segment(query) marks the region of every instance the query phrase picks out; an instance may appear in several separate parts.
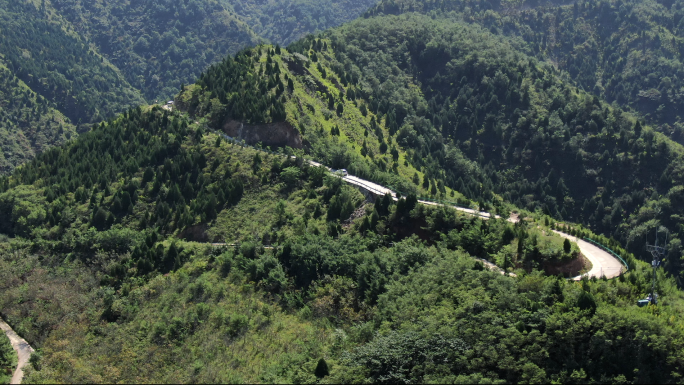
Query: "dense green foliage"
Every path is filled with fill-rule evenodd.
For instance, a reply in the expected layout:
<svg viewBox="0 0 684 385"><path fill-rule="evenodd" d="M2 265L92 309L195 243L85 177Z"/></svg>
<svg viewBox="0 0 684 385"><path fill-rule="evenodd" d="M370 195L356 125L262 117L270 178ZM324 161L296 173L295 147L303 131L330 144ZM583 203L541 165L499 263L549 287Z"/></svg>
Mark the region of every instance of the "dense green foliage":
<svg viewBox="0 0 684 385"><path fill-rule="evenodd" d="M53 144L61 144L75 135L75 128L66 117L57 111L56 106L45 98L31 91L21 80L17 78L6 68L0 65L0 174L8 173L17 165L24 163Z"/></svg>
<svg viewBox="0 0 684 385"><path fill-rule="evenodd" d="M148 100L165 99L176 93L182 83L193 82L198 74L213 62L248 45L256 43L258 38L243 21L221 2L200 0L183 1L102 2L96 3L78 0L61 0L52 2L57 12L70 22L78 32L99 47L99 51L118 67L129 82L143 93Z"/></svg>
<svg viewBox="0 0 684 385"><path fill-rule="evenodd" d="M381 330L371 341L343 355L344 367L336 373L334 380L347 382L418 383L546 383L553 381L564 383L610 382L669 382L678 377L681 359L676 357L680 339L669 333L674 330L662 316L655 323L651 314L624 309L630 285L617 281L576 284L569 284L561 280L532 275L513 280L492 272L474 270L472 260L456 255L442 254L433 258L422 267L388 284L386 293L380 296L375 324Z"/></svg>
<svg viewBox="0 0 684 385"><path fill-rule="evenodd" d="M330 166L348 169L354 174L396 187L400 191L449 197L447 187L484 206L506 212L503 201L564 220L577 222L626 244L629 250L649 259L643 247L654 229L665 226L674 234L665 267L677 276L681 271L681 205L677 204L683 182L683 148L621 110L571 85L564 73L523 53L525 44L499 37L477 26L413 14L367 18L324 34L325 40L309 37L276 54L269 46L250 50L211 68L198 84L187 88L178 99L181 107L221 128L226 118L269 123L285 105L285 119L310 145L307 151ZM233 95L259 89L272 91L241 100ZM470 201L454 196L462 205Z"/></svg>
<svg viewBox="0 0 684 385"><path fill-rule="evenodd" d="M155 230L151 236L181 231L199 221L212 220L223 207L233 205L242 198L243 182L230 176L236 169L226 164L219 169L217 161L209 164L200 147L193 147L193 141L201 139L201 130L195 131L195 136L189 136L188 121L157 108L150 112L143 112L140 108L128 111L121 119L99 125L95 130L81 136L79 140L62 147L48 150L2 183L4 189L16 186L31 186L39 179L41 188L23 187L11 190L0 198L2 209L1 231L8 234L47 240L64 240L55 245L59 251L92 252L103 245L89 243L93 240L90 228L109 231L108 248L126 248L141 236L133 236L134 228ZM140 270L149 270L148 261L155 251L144 247L132 255ZM180 265L174 256L165 265L166 269Z"/></svg>
<svg viewBox="0 0 684 385"><path fill-rule="evenodd" d="M41 98L39 104L46 104L50 112L41 109L28 116L13 103L0 102L0 173L6 173L49 146L64 143L63 134L51 128L38 134L48 122L57 119L68 127L70 123L82 128L109 118L130 107L157 100L163 102L177 93L182 84L195 82L197 76L211 64L250 45L266 39L283 44L299 38L305 34L341 24L358 16L373 3L367 0L339 2L306 1L273 3L265 2L232 3L226 0L215 0L116 2L96 2L75 0L36 1L22 0L16 1L4 0L0 2L0 67L8 67L9 74L3 72L2 81L15 83L15 76ZM13 84L3 90L3 97L17 97L17 87ZM52 117L60 111L68 120Z"/></svg>
<svg viewBox="0 0 684 385"><path fill-rule="evenodd" d="M58 0L51 2L57 12L72 24L75 30L97 45L101 53L120 69L128 81L142 92L148 100L169 98L176 93L181 84L194 82L198 74L212 63L219 61L224 57L261 40L268 40L274 43L286 44L311 32L320 31L354 19L374 3L367 0L355 0L339 2L323 1L295 1L271 2L215 0L193 0L181 2L161 0L121 3L113 2L95 3L79 0Z"/></svg>
<svg viewBox="0 0 684 385"><path fill-rule="evenodd" d="M192 86L208 91L202 99L199 93L194 93L190 96L184 96L186 90L181 94L179 107L187 110L192 115L208 116L214 125L219 126L228 118L248 123L260 123L284 121L286 117L284 104L281 96L285 90L278 63L272 63L270 52L265 66L259 65L260 55L252 50L245 50L234 57L225 58L220 64L212 66L201 76L196 85ZM216 99L206 101L211 95ZM253 73L258 68L257 72Z"/></svg>
<svg viewBox="0 0 684 385"><path fill-rule="evenodd" d="M327 33L337 54L331 68L342 68L346 78L358 79L357 96L369 101L369 110L381 118L391 137L407 153L407 157L418 170L475 200L497 204L497 194L521 207L590 226L596 232L616 237L633 252L641 253L649 233L662 224L673 233L680 231L681 205L676 204L682 184L682 147L637 122L633 117L570 85L561 72L522 53L518 48L520 44L497 36L476 26L412 14L364 19ZM681 270L681 242L674 238L666 264L668 270L678 275ZM313 38L293 45L291 49L300 51L312 45Z"/></svg>
<svg viewBox="0 0 684 385"><path fill-rule="evenodd" d="M513 10L540 2L465 2L423 3L425 10L384 2L364 20L292 43L288 48L260 44L216 63L177 95L173 112L158 107L133 109L103 123L64 146L47 150L0 182L0 312L38 351L27 374L27 382L274 382L495 383L678 382L684 367L684 298L676 285L681 283L684 165L682 147L614 103L608 86L596 96L577 87L571 77L595 64L573 62L562 68L546 63L522 27L538 10L510 13L511 30L499 31L497 21L481 26L497 10ZM227 3L189 1L160 7L157 1L116 4L57 1L47 5L68 13L72 24L128 55L146 55L131 42L134 36L167 27L169 40L213 36L198 20L188 23L195 11L226 20L239 20ZM614 280L565 281L560 275L577 275L584 267L577 246L551 233L551 229L593 238L614 248L626 258L630 272ZM639 260L648 235L663 225L671 231L669 254L658 276L659 306L635 306L650 290L651 269ZM304 159L309 156L325 164L388 185L404 194L396 203L389 195L372 199ZM513 202L523 220L513 224L501 219L482 220L445 207L418 204L418 195L494 211L507 218ZM264 130L252 149L222 134L236 125L242 130ZM272 151L268 132L289 134L295 147ZM583 21L609 6L581 5ZM173 55L157 40L145 39L156 55ZM286 31L299 31L285 17ZM243 8L255 13L256 4L243 3ZM169 9L183 16L172 23ZM159 23L140 24L155 14ZM573 7L553 11L560 18ZM489 269L481 257L501 267ZM30 103L38 103L39 97L29 92ZM120 41L110 37L130 30ZM592 79L575 76L579 85Z"/></svg>
<svg viewBox="0 0 684 385"><path fill-rule="evenodd" d="M683 301L673 282L660 273L661 306L657 309L635 307L634 301L649 290L650 269L635 263L626 279L576 283L531 270L574 259L578 249L549 234L543 222L480 220L447 208L418 205L414 194L395 203L387 196L367 203L360 193L302 160L245 148L223 140L179 112L137 108L99 126L63 147L48 150L0 182L1 232L16 237L0 243L0 309L14 328L40 351L28 372L28 382L101 382L126 381L274 382L353 381L539 381L670 381L682 365L680 323L673 317ZM515 279L486 269L469 255L489 259L518 274ZM241 241L237 245L215 246L190 241ZM642 364L662 361L662 369ZM611 341L619 341L620 349L609 349Z"/></svg>
<svg viewBox="0 0 684 385"><path fill-rule="evenodd" d="M326 30L357 18L370 7L375 4L376 0L344 0L340 1L324 0L312 0L258 1L254 0L242 1L229 1L235 12L240 15L256 34L275 44L288 44L301 38L310 33Z"/></svg>
<svg viewBox="0 0 684 385"><path fill-rule="evenodd" d="M390 0L381 2L365 15L398 14L408 12L417 12L434 15L445 15L481 25L493 33L523 40L527 52L543 60L547 60L559 69L565 71L578 86L623 107L637 111L662 132L680 142L684 141L682 122L684 107L681 95L682 81L682 53L684 38L681 22L684 15L684 4L680 1L637 0L573 2L560 1L528 2L523 6L522 2L456 1L441 1Z"/></svg>
<svg viewBox="0 0 684 385"><path fill-rule="evenodd" d="M315 45L323 52L307 54L293 53L279 47L263 46L245 50L209 68L194 85L186 86L175 100L176 106L196 118L204 118L213 129L222 130L230 123L262 125L266 123L275 123L291 135L301 139L305 151L326 165L336 168L346 168L355 175L394 186L407 193L420 191L420 187L410 181L410 177L418 175L418 171L409 164L403 151L387 140L388 130L369 109L367 102L356 98L354 85L345 76L344 72L336 73L328 58L333 52L324 40L316 40ZM442 182L439 189L440 194L444 195L448 192ZM268 144L268 135L264 135L263 146ZM422 189L427 195L430 190L429 186ZM275 131L270 125L265 128Z"/></svg>
<svg viewBox="0 0 684 385"><path fill-rule="evenodd" d="M131 87L121 75L90 47L86 40L64 29L63 23L53 19L45 7L38 8L33 4L22 1L3 0L0 4L0 22L2 37L0 41L0 51L2 55L2 61L14 75L27 84L32 90L51 102L65 115L75 123L87 123L99 121L132 106L142 103L139 92ZM12 122L18 124L18 118Z"/></svg>
<svg viewBox="0 0 684 385"><path fill-rule="evenodd" d="M11 378L17 362L17 356L11 345L11 343L9 339L4 333L0 333L0 384L6 384L10 383Z"/></svg>

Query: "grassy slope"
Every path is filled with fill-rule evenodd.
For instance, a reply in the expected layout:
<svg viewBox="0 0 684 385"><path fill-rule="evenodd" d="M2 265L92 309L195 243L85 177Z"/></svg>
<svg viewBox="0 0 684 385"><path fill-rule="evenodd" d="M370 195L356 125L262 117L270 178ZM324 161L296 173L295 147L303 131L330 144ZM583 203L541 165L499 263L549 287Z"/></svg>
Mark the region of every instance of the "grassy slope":
<svg viewBox="0 0 684 385"><path fill-rule="evenodd" d="M350 84L344 85L339 75L335 73L331 67L335 53L331 47L318 54L319 62L304 61L304 66L292 63L297 60L295 55L282 48L281 55L273 55L273 62L278 64L281 70L279 78L286 85L288 79L293 80L294 89L286 92L285 101L286 121L299 132L305 142L309 144L305 150L312 158L334 168L348 168L353 174L381 182L404 192L417 192L419 196L433 196L428 190L411 182L415 174L422 183L424 173L413 166L404 150L389 133L385 117L379 117L369 110L365 115L360 111L363 104L368 111L368 102L360 97L352 100L345 96L352 89L359 93L359 89ZM208 101L213 95L194 85L186 87L179 97L184 105L195 98ZM258 73L260 67L266 64L268 51L273 50L273 46L263 45L250 50L259 58L254 67L254 73ZM444 193L438 193L435 197L467 205L472 205L462 195L446 186ZM371 127L371 119L376 119L382 138ZM335 110L328 109L328 97L335 99ZM390 152L393 147L398 150L398 160L394 160ZM205 101L206 107L198 107L198 111L208 111L212 109ZM384 141L388 148L383 154L380 150L380 145ZM337 114L336 109L339 104L343 104L343 114ZM366 156L361 155L364 141L368 152ZM333 128L339 128L339 135L332 135ZM318 67L319 63L326 74L324 78ZM420 96L421 91L416 87L414 91ZM342 161L336 154L344 154ZM215 123L216 128L220 127L221 123ZM294 69L302 67L302 71ZM207 117L211 118L210 112Z"/></svg>

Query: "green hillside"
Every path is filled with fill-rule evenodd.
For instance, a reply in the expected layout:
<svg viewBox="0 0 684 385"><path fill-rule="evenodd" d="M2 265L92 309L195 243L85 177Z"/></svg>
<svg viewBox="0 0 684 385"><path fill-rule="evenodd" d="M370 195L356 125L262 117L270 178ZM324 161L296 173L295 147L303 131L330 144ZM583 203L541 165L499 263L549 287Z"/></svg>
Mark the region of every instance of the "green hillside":
<svg viewBox="0 0 684 385"><path fill-rule="evenodd" d="M208 70L195 85L186 87L177 99L178 106L196 117L205 117L213 128L230 130L232 120L255 125L283 122L302 137L303 150L332 167L349 169L352 173L393 187L399 191L428 195L506 212L504 201L563 220L580 223L621 242L644 259L651 258L643 249L654 229L665 225L673 235L666 268L677 276L681 271L681 205L676 204L682 187L682 147L639 121L636 117L572 85L564 72L523 53L526 44L501 37L477 26L414 14L383 16L359 20L315 38L301 40L280 53L269 47L248 50Z"/></svg>
<svg viewBox="0 0 684 385"><path fill-rule="evenodd" d="M3 0L0 4L0 65L10 71L3 78L17 77L33 92L44 98L54 110L66 116L65 126L75 125L81 131L130 107L173 97L183 84L194 83L198 75L210 65L243 48L267 40L282 43L291 42L308 33L338 25L356 17L372 5L371 1L272 3L233 3L223 0L116 2L93 2L76 0L16 1ZM51 115L42 118L37 116L26 118L15 111L13 106L1 105L2 113L7 119L0 124L2 147L0 158L0 173L5 173L51 145L63 144L62 132L45 131L44 138L33 139L35 127L47 125L40 119L52 119ZM17 93L13 86L4 93Z"/></svg>
<svg viewBox="0 0 684 385"><path fill-rule="evenodd" d="M643 309L633 305L650 287L650 268L631 259L631 272L621 280L568 282L531 269L573 257L574 247L564 256L562 243L539 220L515 225L496 219L485 221L448 209L416 205L414 195L395 203L386 197L369 203L361 193L304 161L228 143L179 112L171 113L157 108L132 110L61 147L50 149L0 181L0 249L0 312L39 352L27 372L29 382L315 382L319 377L323 382L566 381L614 380L667 382L674 378L682 363L680 325L675 317L683 300L673 281L659 272L660 307ZM488 270L470 256L484 257L516 271L516 279ZM211 241L240 242L236 245L210 245ZM656 370L648 362L663 362Z"/></svg>
<svg viewBox="0 0 684 385"><path fill-rule="evenodd" d="M538 1L384 2L361 19L296 41L299 31L329 24L306 3L282 3L204 1L107 3L51 0L37 6L69 36L86 35L96 57L146 61L154 72L163 67L151 54L173 63L184 41L216 55L192 59L210 65L193 83L190 71L173 73L147 96L175 93L173 105L137 106L96 124L71 141L35 152L35 158L0 178L0 315L36 349L25 382L450 383L675 383L684 373L682 266L684 148L648 122L666 123L646 110L628 112L630 92L588 89L589 68L613 68L608 61L553 63L547 55L566 52L551 41L541 44L558 50L540 51L527 34L533 15L562 15L575 9ZM23 114L23 140L15 142L9 129L3 139L14 148L68 139L74 128L59 116L58 105L34 92L9 69L4 72L12 93L0 93L0 106L13 115ZM565 280L587 270L577 245L553 233L554 229L606 243L625 259L629 270L616 279ZM669 245L662 269L656 270L658 304L640 307L635 303L650 293L653 273L644 249L657 229L669 231ZM311 160L393 188L401 199L369 196ZM568 30L609 10L656 8L627 2L577 4L578 20L565 20ZM248 44L259 34L295 41L287 46L261 44L240 50L211 25L219 21ZM420 205L418 197L499 213L487 221L444 206ZM253 20L259 9L289 10L304 21L280 18ZM169 47L145 36L146 50L135 50L139 36L167 28ZM647 81L615 70L633 91ZM54 122L65 123L59 137L40 136L43 125L58 131ZM344 2L345 18L362 5ZM227 43L234 56L217 52ZM515 223L506 221L512 211L521 219ZM483 259L502 268L489 270ZM636 51L614 51L620 58ZM598 24L588 21L584 32Z"/></svg>
<svg viewBox="0 0 684 385"><path fill-rule="evenodd" d="M275 44L287 44L300 39L308 34L325 30L353 20L360 16L375 4L377 0L344 0L340 1L320 0L256 1L252 0L246 1L227 1L256 34Z"/></svg>
<svg viewBox="0 0 684 385"><path fill-rule="evenodd" d="M226 0L193 0L181 2L162 0L151 0L140 2L93 2L78 0L52 0L51 4L55 11L71 23L75 31L97 46L99 51L121 70L127 81L142 92L148 100L171 98L183 84L193 83L199 74L211 64L221 60L225 56L262 41L284 44L300 38L306 34L336 26L356 18L373 5L375 1L361 0L338 2L323 1L237 2Z"/></svg>
<svg viewBox="0 0 684 385"><path fill-rule="evenodd" d="M118 71L88 46L85 41L68 29L61 19L43 9L22 1L0 1L0 8L0 129L0 174L8 173L15 167L22 164L50 146L62 144L76 134L76 126L83 128L90 123L120 112L129 107L143 103L140 93L134 89L119 75Z"/></svg>
<svg viewBox="0 0 684 385"><path fill-rule="evenodd" d="M681 22L684 15L684 4L680 1L637 0L573 2L560 1L528 2L515 1L507 2L471 1L443 1L383 0L365 15L394 14L412 12L453 17L481 25L493 33L523 40L527 52L567 73L572 81L585 90L640 114L661 131L680 143L684 141L682 122L684 111L681 95L682 83L682 50L684 42L684 32Z"/></svg>
<svg viewBox="0 0 684 385"><path fill-rule="evenodd" d="M76 130L68 118L63 115L57 110L55 105L41 95L34 93L24 82L17 78L5 67L0 64L0 175L10 172L14 167L27 161L50 146L62 144L67 140L75 136Z"/></svg>
<svg viewBox="0 0 684 385"><path fill-rule="evenodd" d="M275 123L280 128L267 132L274 137L278 130L289 132L300 140L288 143L327 165L336 168L347 168L355 175L391 185L407 193L420 191L427 196L429 189L410 181L415 176L423 181L423 174L416 170L391 138L388 129L379 116L370 112L367 101L355 96L356 87L346 79L344 73L338 74L330 67L333 49L320 40L320 58L291 53L278 47L262 46L240 52L235 58L228 58L202 75L196 84L185 88L176 99L176 106L196 118L204 118L213 129L226 130L236 122L242 122L257 127ZM456 199L456 195L442 185L438 194ZM260 144L264 146L277 144L272 137L265 136Z"/></svg>
<svg viewBox="0 0 684 385"><path fill-rule="evenodd" d="M76 0L51 1L55 11L68 20L76 31L97 47L98 51L120 69L127 81L139 90L147 100L165 99L176 93L182 84L194 82L196 76L210 64L246 46L256 44L260 39L243 20L221 2L216 0L119 2L95 2Z"/></svg>
<svg viewBox="0 0 684 385"><path fill-rule="evenodd" d="M659 225L667 226L673 234L679 232L680 205L676 204L682 183L682 147L638 122L636 118L571 85L562 72L521 52L518 44L475 26L413 14L386 16L360 20L329 32L325 36L335 50L334 62L329 66L343 69L346 78L351 77L357 94L369 101L369 111L379 116L388 128L388 143L397 143L412 167L473 199L495 204L497 195L518 206L589 226L597 232L615 237L634 252L641 254L648 235ZM681 252L678 240L673 240L667 269L679 275ZM293 45L292 50L306 53L312 44L311 39Z"/></svg>
<svg viewBox="0 0 684 385"><path fill-rule="evenodd" d="M89 44L87 40L73 32L68 25L58 15L54 15L47 6L38 6L24 0L18 1L3 0L0 4L0 25L2 36L0 40L0 51L2 64L34 91L52 103L75 124L96 122L143 102L139 91L130 86L116 68L107 63Z"/></svg>
<svg viewBox="0 0 684 385"><path fill-rule="evenodd" d="M14 370L16 366L17 362L17 354L13 349L10 340L3 332L0 336L0 383L5 384L9 384Z"/></svg>

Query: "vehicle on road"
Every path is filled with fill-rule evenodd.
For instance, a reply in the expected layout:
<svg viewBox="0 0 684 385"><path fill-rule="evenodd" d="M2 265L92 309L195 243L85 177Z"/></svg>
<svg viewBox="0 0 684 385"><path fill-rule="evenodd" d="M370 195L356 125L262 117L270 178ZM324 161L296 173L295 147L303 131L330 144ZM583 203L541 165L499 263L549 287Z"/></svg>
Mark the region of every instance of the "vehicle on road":
<svg viewBox="0 0 684 385"><path fill-rule="evenodd" d="M331 172L336 175L339 176L344 177L348 176L348 173L346 169L331 169Z"/></svg>

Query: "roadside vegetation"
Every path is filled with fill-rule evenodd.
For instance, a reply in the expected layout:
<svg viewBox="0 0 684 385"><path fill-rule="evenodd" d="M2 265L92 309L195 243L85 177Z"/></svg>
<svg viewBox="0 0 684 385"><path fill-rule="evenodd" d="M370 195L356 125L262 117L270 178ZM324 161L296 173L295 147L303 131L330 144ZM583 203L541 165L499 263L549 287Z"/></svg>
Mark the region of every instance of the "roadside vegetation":
<svg viewBox="0 0 684 385"><path fill-rule="evenodd" d="M681 244L684 149L642 117L602 98L629 98L606 87L601 97L580 86L594 78L574 80L530 48L530 42L483 26L487 2L472 0L475 24L455 18L449 2L425 2L426 10L385 1L364 19L281 46L262 44L242 50L207 68L193 84L182 85L171 106L136 106L103 121L90 121L81 135L57 147L36 152L35 158L0 178L0 313L37 351L26 371L26 383L78 382L509 383L674 383L684 375L684 339ZM244 32L231 8L192 0L150 10L141 3L85 5L73 0L54 2L91 37L110 38L124 25L115 19L96 26L77 23L87 9L101 16L126 11L139 23L159 12L159 22L170 22L171 9L186 18L211 15ZM578 246L552 233L553 229L609 246L625 260L628 269L616 279L566 280L586 270ZM51 106L6 72L7 82L23 104L0 94L13 113L23 113L31 133L44 123L33 110L57 117ZM125 35L111 55L129 59L154 53L162 63L147 58L158 72L182 47ZM663 269L657 269L658 305L636 306L651 291L652 273L643 247L655 229L668 228L671 240ZM400 198L368 196L308 159L393 188ZM500 214L487 220L446 207L419 204L419 197ZM189 41L206 51L223 43L201 37L202 26L192 24ZM612 4L577 8L586 19L612 11ZM150 95L166 95L184 80L177 79L150 87ZM132 33L153 35L158 25L141 23ZM510 20L554 13L515 12ZM516 8L527 3L507 0L496 6ZM191 63L183 64L183 77L190 80ZM168 39L180 37L181 28L169 29ZM326 20L308 20L303 25L326 25ZM570 8L559 8L558 17L569 17ZM513 30L527 36L522 20ZM40 12L56 12L49 1ZM515 223L506 221L512 212L521 219ZM147 70L133 65L137 77ZM253 15L256 4L243 3ZM502 269L488 269L483 259Z"/></svg>
<svg viewBox="0 0 684 385"><path fill-rule="evenodd" d="M4 333L0 333L0 384L9 384L13 373L16 367L17 363L17 355L11 345L9 338Z"/></svg>
<svg viewBox="0 0 684 385"><path fill-rule="evenodd" d="M572 282L542 273L545 264L576 259L578 249L548 231L563 226L542 215L519 212L531 218L515 225L498 219L482 220L448 208L419 205L413 193L395 203L387 196L371 201L326 171L294 158L244 147L221 138L179 112L136 108L60 148L49 150L2 182L3 238L0 268L3 295L0 310L18 332L39 350L27 371L26 382L183 382L450 381L590 381L594 380L667 381L682 361L678 318L673 317L683 300L673 280L660 276L660 307L638 308L634 303L649 291L650 270L632 258L630 273L619 279ZM500 264L514 278L489 270L473 256ZM196 178L198 189L184 190L178 177ZM665 371L643 364L664 356ZM230 193L240 184L241 194ZM631 352L643 352L639 360Z"/></svg>

